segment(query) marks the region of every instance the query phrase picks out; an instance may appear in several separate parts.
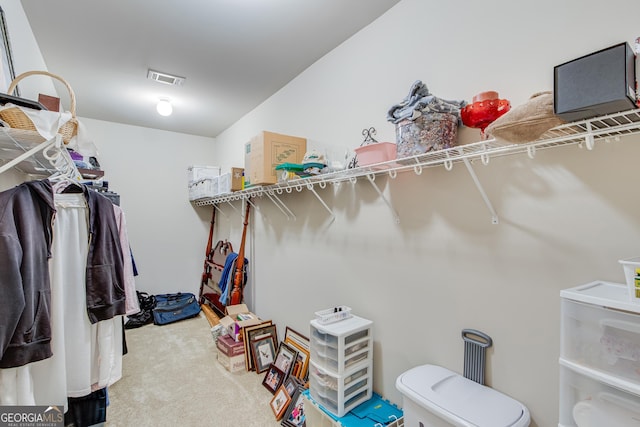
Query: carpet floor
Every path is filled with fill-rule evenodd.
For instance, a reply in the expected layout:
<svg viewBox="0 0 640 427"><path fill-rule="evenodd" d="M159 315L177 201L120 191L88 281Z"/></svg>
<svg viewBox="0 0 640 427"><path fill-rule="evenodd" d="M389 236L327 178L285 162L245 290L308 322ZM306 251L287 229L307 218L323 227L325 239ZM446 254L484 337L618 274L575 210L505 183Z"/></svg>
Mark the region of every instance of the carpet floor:
<svg viewBox="0 0 640 427"><path fill-rule="evenodd" d="M110 403L107 409L107 427L183 426L188 427L265 427L280 426L280 422L276 421L269 404L273 395L262 385L263 375L245 371L230 374L217 360L217 353L208 322L202 313L197 317L163 326L149 325L125 331L128 353L123 356L123 377L108 389Z"/></svg>

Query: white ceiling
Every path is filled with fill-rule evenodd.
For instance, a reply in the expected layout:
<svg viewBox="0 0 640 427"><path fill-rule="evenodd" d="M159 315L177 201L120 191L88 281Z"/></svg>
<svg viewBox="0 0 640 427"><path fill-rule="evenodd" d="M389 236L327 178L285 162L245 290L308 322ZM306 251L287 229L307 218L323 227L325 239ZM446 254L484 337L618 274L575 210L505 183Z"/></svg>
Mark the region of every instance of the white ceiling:
<svg viewBox="0 0 640 427"><path fill-rule="evenodd" d="M384 13L400 0L48 0L21 0L49 72L62 76L72 87L76 95L78 116L209 137L214 137L276 92L313 63ZM146 79L148 68L187 78L183 87L174 87ZM160 97L170 97L174 106L174 115L165 118L157 114L155 105Z"/></svg>

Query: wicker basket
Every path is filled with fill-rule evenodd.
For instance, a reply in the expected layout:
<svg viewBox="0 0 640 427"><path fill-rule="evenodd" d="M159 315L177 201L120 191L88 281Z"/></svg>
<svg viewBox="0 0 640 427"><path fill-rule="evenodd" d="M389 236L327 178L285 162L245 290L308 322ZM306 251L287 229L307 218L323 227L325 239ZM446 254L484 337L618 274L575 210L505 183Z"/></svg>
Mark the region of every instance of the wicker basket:
<svg viewBox="0 0 640 427"><path fill-rule="evenodd" d="M72 137L77 134L78 122L76 116L76 103L75 94L69 84L61 77L45 71L30 71L21 74L14 79L7 90L8 95L13 93L19 81L26 77L33 75L45 75L56 79L63 83L69 92L70 100L70 107L71 119L62 125L58 130L58 134L60 134L65 144L69 143ZM26 114L25 115L19 107L3 109L0 113L0 119L6 122L9 127L17 129L36 131L36 127Z"/></svg>

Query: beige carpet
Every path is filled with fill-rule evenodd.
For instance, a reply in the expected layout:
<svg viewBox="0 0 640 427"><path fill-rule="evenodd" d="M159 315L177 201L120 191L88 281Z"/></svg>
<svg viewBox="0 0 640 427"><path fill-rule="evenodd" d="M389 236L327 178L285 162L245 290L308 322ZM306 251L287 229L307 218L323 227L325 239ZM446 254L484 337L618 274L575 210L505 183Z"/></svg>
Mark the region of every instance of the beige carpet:
<svg viewBox="0 0 640 427"><path fill-rule="evenodd" d="M123 378L108 389L110 404L107 409L107 427L177 426L192 427L198 426L227 427L265 427L280 426L271 411L269 403L272 395L262 384L263 376L250 372L229 373L217 360L215 345L211 335L209 323L201 312L198 317L162 326L150 325L126 331L128 353L123 358Z"/></svg>

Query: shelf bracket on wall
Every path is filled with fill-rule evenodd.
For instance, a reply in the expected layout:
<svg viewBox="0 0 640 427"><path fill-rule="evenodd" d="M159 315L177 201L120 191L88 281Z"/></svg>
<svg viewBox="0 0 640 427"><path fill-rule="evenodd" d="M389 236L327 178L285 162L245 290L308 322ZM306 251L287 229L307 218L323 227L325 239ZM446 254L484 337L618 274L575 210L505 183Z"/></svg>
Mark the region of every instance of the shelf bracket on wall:
<svg viewBox="0 0 640 427"><path fill-rule="evenodd" d="M314 188L313 184L309 183L307 183L307 189L313 193L323 206L329 213L331 216L331 221L335 220L335 216L333 212L320 196L316 191ZM326 182L325 185L326 187Z"/></svg>
<svg viewBox="0 0 640 427"><path fill-rule="evenodd" d="M275 193L272 190L265 193L274 204L287 218L287 220L293 219L295 220L296 218L292 211L279 199Z"/></svg>
<svg viewBox="0 0 640 427"><path fill-rule="evenodd" d="M226 203L230 205L229 206L239 214L241 218L245 218L244 217L241 211L239 210L234 206L233 205L230 200L227 200Z"/></svg>
<svg viewBox="0 0 640 427"><path fill-rule="evenodd" d="M229 220L229 218L227 214L219 207L217 203L214 203L213 205L215 209L217 209L225 218L225 219Z"/></svg>
<svg viewBox="0 0 640 427"><path fill-rule="evenodd" d="M378 194L381 197L392 213L394 218L395 223L398 224L400 223L400 219L398 214L391 204L384 195L383 193L375 183L375 174L371 173L366 175L367 178Z"/></svg>
<svg viewBox="0 0 640 427"><path fill-rule="evenodd" d="M485 203L491 214L492 220L492 224L498 224L499 222L497 214L487 195L482 186L468 158L463 158L464 163L483 199Z"/></svg>

